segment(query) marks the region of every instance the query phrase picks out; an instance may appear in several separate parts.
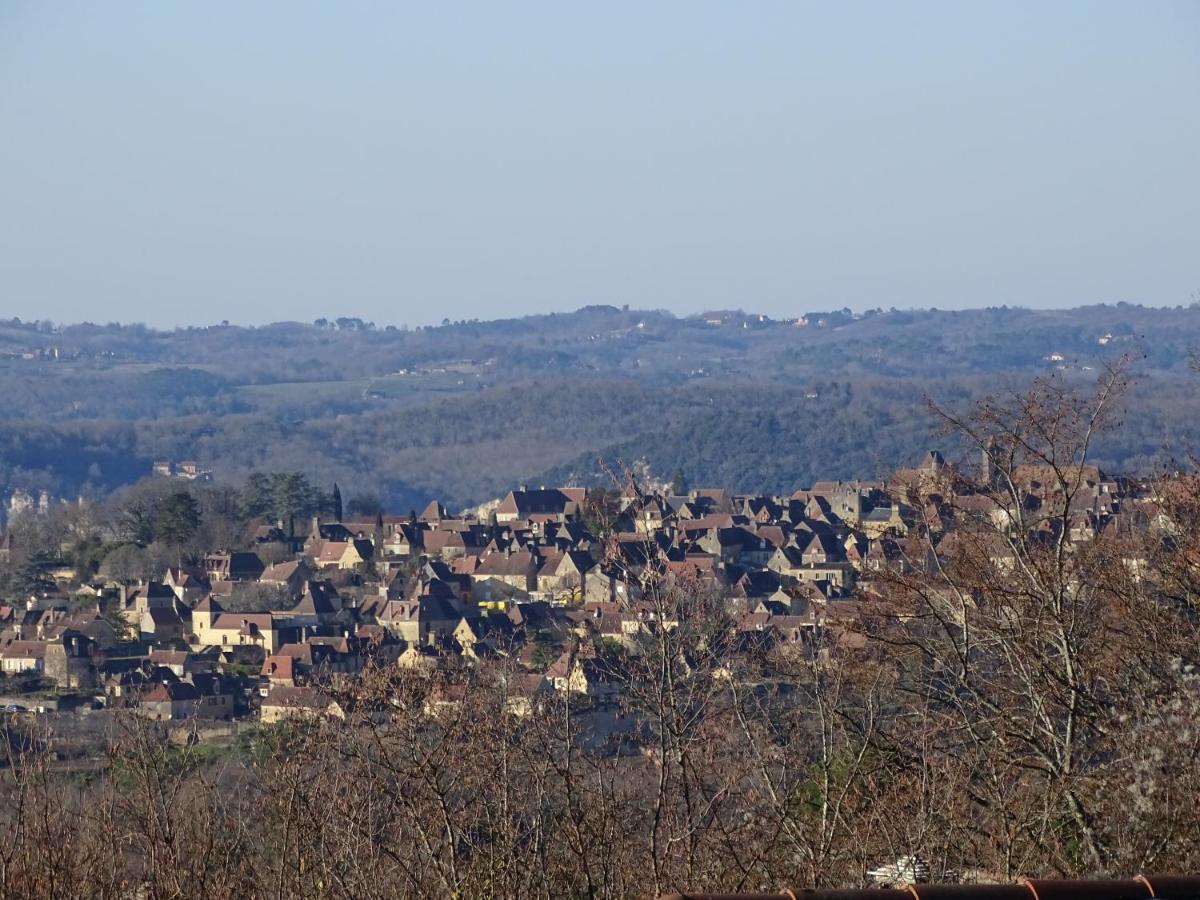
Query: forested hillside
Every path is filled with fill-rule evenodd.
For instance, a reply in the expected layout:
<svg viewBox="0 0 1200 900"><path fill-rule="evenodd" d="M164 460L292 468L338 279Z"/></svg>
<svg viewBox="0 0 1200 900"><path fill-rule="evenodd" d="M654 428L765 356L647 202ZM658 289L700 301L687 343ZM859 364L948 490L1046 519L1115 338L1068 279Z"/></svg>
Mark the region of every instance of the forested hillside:
<svg viewBox="0 0 1200 900"><path fill-rule="evenodd" d="M1200 308L1150 309L1120 303L1058 312L1003 308L962 312L878 310L859 316L836 310L779 322L743 312L714 312L683 319L661 312L589 306L574 313L413 329L381 327L353 318L242 328L226 325L161 332L137 326L0 322L0 498L19 488L65 497L105 492L148 474L153 460L195 460L227 482L257 471L300 471L321 482L337 480L354 493L376 495L392 508L409 509L437 495L452 506L481 502L521 482L585 482L598 478L599 462L645 459L658 474L746 490L789 491L816 478L869 477L906 463L939 439L932 431L926 401L952 407L1056 369L1068 380L1090 380L1104 363L1124 354L1137 358L1136 377L1121 427L1098 451L1098 459L1114 470L1141 470L1170 463L1172 448L1197 439L1200 405L1188 355L1200 342Z"/></svg>

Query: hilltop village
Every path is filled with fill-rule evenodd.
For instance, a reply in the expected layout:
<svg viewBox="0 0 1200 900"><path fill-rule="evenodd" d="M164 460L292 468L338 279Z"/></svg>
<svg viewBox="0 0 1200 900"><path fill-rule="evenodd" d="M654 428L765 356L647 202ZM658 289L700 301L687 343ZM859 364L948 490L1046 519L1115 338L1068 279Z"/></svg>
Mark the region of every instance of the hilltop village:
<svg viewBox="0 0 1200 900"><path fill-rule="evenodd" d="M854 624L862 598L887 574L931 570L964 522L985 523L1001 536L1011 514L979 487L990 478L986 470L966 477L933 450L916 466L881 482L821 482L787 496L742 496L719 490L644 490L631 478L622 489L545 488L513 490L485 511L454 515L436 500L406 516L313 516L306 527L269 519L252 523L240 543L169 567L152 579L78 578L76 569L42 554L40 579L26 596L9 596L0 611L0 657L9 709L127 707L163 721L190 719L277 721L286 717L342 714L328 687L370 665L446 671L502 661L514 710L527 713L546 692L560 692L600 706L620 698L619 649L636 654L639 637L672 625L647 593L666 584L714 599L756 646L814 646L856 640ZM1092 466L1083 472L1065 515L1071 544L1090 541L1100 533L1133 533L1152 518L1149 485L1109 478ZM1059 486L1043 471L1028 466L1018 472L1026 508L1052 503ZM0 548L1 560L21 551L10 528ZM996 539L991 561L1002 566L1007 544ZM453 704L453 691L442 691L435 702Z"/></svg>

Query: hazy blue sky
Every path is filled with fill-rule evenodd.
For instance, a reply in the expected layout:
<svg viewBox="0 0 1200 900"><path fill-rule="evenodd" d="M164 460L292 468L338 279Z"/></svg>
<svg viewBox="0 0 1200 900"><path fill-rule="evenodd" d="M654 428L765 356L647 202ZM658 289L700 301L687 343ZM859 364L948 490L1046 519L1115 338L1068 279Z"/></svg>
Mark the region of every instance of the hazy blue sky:
<svg viewBox="0 0 1200 900"><path fill-rule="evenodd" d="M1123 300L1158 305L1188 304L1200 290L1200 2L764 2L326 3L0 2L0 316L168 324L363 316L384 325L493 317L606 303L695 311L731 306L781 316L826 307L1061 305Z"/></svg>

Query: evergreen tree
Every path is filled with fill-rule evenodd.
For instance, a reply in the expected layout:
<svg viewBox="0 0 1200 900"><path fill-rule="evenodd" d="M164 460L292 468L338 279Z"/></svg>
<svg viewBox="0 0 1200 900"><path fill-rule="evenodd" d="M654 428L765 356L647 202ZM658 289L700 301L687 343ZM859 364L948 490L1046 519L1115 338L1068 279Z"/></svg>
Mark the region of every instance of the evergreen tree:
<svg viewBox="0 0 1200 900"><path fill-rule="evenodd" d="M0 573L0 589L22 601L30 596L54 588L54 582L42 571L51 561L48 553L39 550L20 563Z"/></svg>
<svg viewBox="0 0 1200 900"><path fill-rule="evenodd" d="M319 497L305 476L299 473L274 473L271 477L271 488L273 507L276 517L287 526L289 537L295 537L295 518L315 513L319 506Z"/></svg>
<svg viewBox="0 0 1200 900"><path fill-rule="evenodd" d="M182 555L182 548L196 533L200 527L201 515L198 501L189 492L179 491L164 498L157 508L155 518L155 529L156 537Z"/></svg>
<svg viewBox="0 0 1200 900"><path fill-rule="evenodd" d="M683 496L687 494L688 490L688 483L681 469L677 469L672 479L671 489L673 494L677 496Z"/></svg>
<svg viewBox="0 0 1200 900"><path fill-rule="evenodd" d="M244 484L241 495L241 512L248 519L257 519L271 514L274 509L271 481L267 475L256 472L248 476Z"/></svg>
<svg viewBox="0 0 1200 900"><path fill-rule="evenodd" d="M374 556L376 560L381 560L383 556L384 530L384 524L382 510L376 513L373 540L373 544Z"/></svg>

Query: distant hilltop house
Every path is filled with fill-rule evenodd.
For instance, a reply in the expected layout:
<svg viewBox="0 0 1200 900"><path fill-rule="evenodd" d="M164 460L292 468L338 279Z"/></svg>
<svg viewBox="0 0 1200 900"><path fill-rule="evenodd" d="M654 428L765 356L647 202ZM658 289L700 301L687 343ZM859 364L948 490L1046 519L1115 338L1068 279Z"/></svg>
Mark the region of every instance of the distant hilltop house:
<svg viewBox="0 0 1200 900"><path fill-rule="evenodd" d="M172 477L184 480L195 481L212 481L212 469L202 469L199 464L191 459L177 463L159 460L154 462L152 466L152 474L157 477Z"/></svg>
<svg viewBox="0 0 1200 900"><path fill-rule="evenodd" d="M13 349L0 352L0 358L7 359L32 361L33 360L59 360L62 355L58 346L42 347Z"/></svg>
<svg viewBox="0 0 1200 900"><path fill-rule="evenodd" d="M44 513L48 511L51 503L50 494L44 490L39 492L36 497L31 492L21 489L15 489L10 496L7 505L7 513L10 519L23 513L34 511Z"/></svg>

